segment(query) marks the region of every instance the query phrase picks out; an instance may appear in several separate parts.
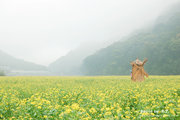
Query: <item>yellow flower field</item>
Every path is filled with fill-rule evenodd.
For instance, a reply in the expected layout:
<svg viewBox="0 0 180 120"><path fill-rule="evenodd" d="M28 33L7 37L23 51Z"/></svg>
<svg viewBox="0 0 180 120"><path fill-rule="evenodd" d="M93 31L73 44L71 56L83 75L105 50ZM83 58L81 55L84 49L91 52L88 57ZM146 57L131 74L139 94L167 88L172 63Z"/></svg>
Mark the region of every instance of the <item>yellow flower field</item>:
<svg viewBox="0 0 180 120"><path fill-rule="evenodd" d="M69 120L89 120L94 119L101 120L108 119L106 120L131 119L141 120L156 119L165 119L170 120L179 119L180 109L180 102L179 98L180 92L180 76L151 76L143 82L139 83L131 82L130 77L126 76L108 76L106 77L100 76L98 77L0 77L0 119L11 119L16 120L27 119L38 120L36 119L56 120L60 119Z"/></svg>

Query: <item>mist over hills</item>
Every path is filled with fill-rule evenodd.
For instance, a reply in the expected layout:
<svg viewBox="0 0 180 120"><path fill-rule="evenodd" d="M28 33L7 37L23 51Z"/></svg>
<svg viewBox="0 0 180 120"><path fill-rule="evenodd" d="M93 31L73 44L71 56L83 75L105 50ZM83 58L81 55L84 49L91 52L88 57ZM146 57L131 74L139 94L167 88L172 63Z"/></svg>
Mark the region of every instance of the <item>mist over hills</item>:
<svg viewBox="0 0 180 120"><path fill-rule="evenodd" d="M21 59L16 58L0 50L0 70L1 70L5 71L7 75L39 75L35 73L38 71L47 71L47 67L41 65L35 64L31 62L28 62ZM46 75L42 72L39 74L44 75L42 74ZM35 71L34 73L31 71Z"/></svg>
<svg viewBox="0 0 180 120"><path fill-rule="evenodd" d="M97 42L95 41L89 42L82 44L77 48L73 50L66 55L62 57L61 57L54 62L52 63L48 66L49 70L57 75L63 75L67 76L76 75L83 75L82 71L81 70L81 66L83 62L83 61L86 57L95 53L96 51L109 45L116 39L115 39L111 41L101 41Z"/></svg>
<svg viewBox="0 0 180 120"><path fill-rule="evenodd" d="M141 59L146 58L149 60L145 66L145 68L149 74L158 75L173 75L180 74L180 63L179 65L180 57L180 4L176 4L172 9L168 11L163 15L159 17L154 25L146 30L143 30L134 35L129 35L126 40L122 42L120 41L113 44L97 52L93 55L87 57L84 61L82 66L82 70L85 75L126 75L130 74L130 68L131 70L130 62L136 59L137 57Z"/></svg>
<svg viewBox="0 0 180 120"><path fill-rule="evenodd" d="M87 42L83 44L77 48L73 50L66 55L60 58L53 62L47 67L22 60L12 56L0 50L0 70L6 71L7 75L60 75L64 76L79 75L129 75L131 67L129 63L137 58L137 57L141 59L148 58L148 62L145 66L145 68L149 74L156 75L173 75L180 74L180 63L179 65L180 57L180 9L180 4L176 4L171 9L167 11L163 14L156 20L154 24L150 25L146 28L144 28L137 30L130 34L122 38L121 34L109 40L99 41L95 41Z"/></svg>

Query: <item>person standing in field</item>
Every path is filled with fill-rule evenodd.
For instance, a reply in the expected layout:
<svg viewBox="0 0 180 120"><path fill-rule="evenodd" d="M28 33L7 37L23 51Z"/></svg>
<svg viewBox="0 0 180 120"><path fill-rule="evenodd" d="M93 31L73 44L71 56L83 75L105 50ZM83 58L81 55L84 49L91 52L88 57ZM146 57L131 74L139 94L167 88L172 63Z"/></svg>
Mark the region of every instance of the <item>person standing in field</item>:
<svg viewBox="0 0 180 120"><path fill-rule="evenodd" d="M144 68L145 62L146 64L147 60L146 58L143 62L141 61L137 58L136 60L130 63L132 66L132 75L131 80L136 82L137 81L141 81L139 82L144 81L144 76L148 77L148 75L145 71Z"/></svg>

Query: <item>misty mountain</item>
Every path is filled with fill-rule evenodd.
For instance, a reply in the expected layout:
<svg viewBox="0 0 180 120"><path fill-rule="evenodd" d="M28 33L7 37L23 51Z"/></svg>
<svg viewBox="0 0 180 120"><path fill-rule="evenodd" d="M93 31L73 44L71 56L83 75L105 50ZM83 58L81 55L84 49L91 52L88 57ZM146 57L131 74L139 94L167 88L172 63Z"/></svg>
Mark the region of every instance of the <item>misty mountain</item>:
<svg viewBox="0 0 180 120"><path fill-rule="evenodd" d="M47 70L47 68L45 66L39 65L29 62L25 61L21 59L16 58L0 50L0 69L3 70L3 69L11 71L17 70L26 71L40 71Z"/></svg>
<svg viewBox="0 0 180 120"><path fill-rule="evenodd" d="M61 57L54 62L50 64L48 68L49 68L50 71L57 74L58 75L67 75L65 76L72 75L83 75L81 71L81 66L84 59L88 56L95 53L96 51L113 43L116 39L117 38L113 38L114 40L112 41L100 42L97 41L97 42L94 41L85 43L80 45L79 47L71 51L65 56Z"/></svg>
<svg viewBox="0 0 180 120"><path fill-rule="evenodd" d="M141 59L148 58L148 62L145 66L146 71L150 74L157 75L172 75L180 74L180 63L179 65L180 59L180 3L164 14L158 18L154 25L150 28L144 29L140 32L134 35L129 35L125 41L119 41L99 51L92 55L87 57L83 62L82 69L85 75L126 75L130 74L131 67L129 63L137 58L137 57Z"/></svg>

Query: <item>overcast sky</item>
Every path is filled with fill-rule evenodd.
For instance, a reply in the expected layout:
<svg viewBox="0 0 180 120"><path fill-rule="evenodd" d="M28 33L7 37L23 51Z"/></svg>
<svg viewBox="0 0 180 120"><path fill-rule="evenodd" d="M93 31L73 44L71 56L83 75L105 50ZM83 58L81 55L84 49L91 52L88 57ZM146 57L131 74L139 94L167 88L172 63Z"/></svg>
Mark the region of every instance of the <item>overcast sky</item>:
<svg viewBox="0 0 180 120"><path fill-rule="evenodd" d="M122 36L151 23L165 10L170 6L180 0L0 0L0 49L14 56L22 59L40 64L47 65L68 52L73 49L80 45L81 43L91 41L101 41Z"/></svg>

